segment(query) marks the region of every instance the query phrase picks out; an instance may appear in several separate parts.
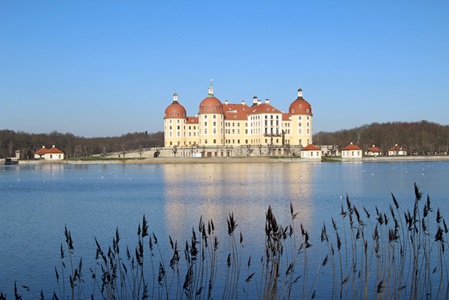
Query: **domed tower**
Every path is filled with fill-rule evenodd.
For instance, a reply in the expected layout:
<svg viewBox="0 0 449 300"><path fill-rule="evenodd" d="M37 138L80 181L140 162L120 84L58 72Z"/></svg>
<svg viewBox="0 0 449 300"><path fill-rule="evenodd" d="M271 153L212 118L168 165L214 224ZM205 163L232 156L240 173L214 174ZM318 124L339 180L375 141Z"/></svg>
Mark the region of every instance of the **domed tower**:
<svg viewBox="0 0 449 300"><path fill-rule="evenodd" d="M173 102L166 108L164 118L164 147L185 146L185 124L187 119L186 112L185 108L178 102L178 96L175 91L173 98Z"/></svg>
<svg viewBox="0 0 449 300"><path fill-rule="evenodd" d="M225 144L224 125L225 117L222 102L214 96L214 92L212 83L211 79L210 84L208 91L208 96L200 103L198 116L199 126L199 145L204 146L222 146Z"/></svg>
<svg viewBox="0 0 449 300"><path fill-rule="evenodd" d="M310 103L306 101L303 97L301 88L298 88L298 94L297 99L292 102L289 108L289 114L291 121L291 127L290 134L286 137L290 139L290 144L293 145L306 146L312 143L312 109Z"/></svg>

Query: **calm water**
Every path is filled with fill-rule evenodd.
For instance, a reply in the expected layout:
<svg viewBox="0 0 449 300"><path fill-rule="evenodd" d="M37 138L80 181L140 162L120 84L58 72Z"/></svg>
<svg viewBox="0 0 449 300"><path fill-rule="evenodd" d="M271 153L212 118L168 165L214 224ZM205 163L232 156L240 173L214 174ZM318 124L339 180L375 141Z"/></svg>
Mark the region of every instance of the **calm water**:
<svg viewBox="0 0 449 300"><path fill-rule="evenodd" d="M26 285L32 290L25 295L38 296L42 288L48 296L57 289L54 272L55 266L60 266L60 245L65 241L64 232L65 225L72 232L76 257L83 256L86 271L92 266L95 253L94 236L105 246L109 246L117 227L122 237L122 245L135 246L137 227L144 213L149 221L149 230L157 235L161 243L168 244L168 236L183 243L190 238L192 227L196 228L201 215L205 220L213 219L217 227L226 230L226 217L233 212L238 224L238 230L243 232L244 244L257 257L263 254L265 213L271 205L280 224L286 224L290 219L289 208L290 202L299 213L299 221L312 233L312 239L319 239L322 224L337 216L347 193L355 205L374 211L375 206L387 210L393 192L402 206L412 207L414 198L413 182L417 182L423 192L430 195L434 207L440 207L445 217L449 214L449 162L409 162L365 163L226 164L182 165L66 165L0 166L0 291L5 292L12 298L14 280L19 286Z"/></svg>

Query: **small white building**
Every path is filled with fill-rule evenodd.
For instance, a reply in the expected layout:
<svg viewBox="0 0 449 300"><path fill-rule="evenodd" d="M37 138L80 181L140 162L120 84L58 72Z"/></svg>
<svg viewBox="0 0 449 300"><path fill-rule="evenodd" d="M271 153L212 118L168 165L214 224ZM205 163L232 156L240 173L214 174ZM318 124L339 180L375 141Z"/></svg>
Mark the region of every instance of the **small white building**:
<svg viewBox="0 0 449 300"><path fill-rule="evenodd" d="M381 156L382 154L382 150L377 147L374 144L372 147L368 148L365 154L365 155L370 156Z"/></svg>
<svg viewBox="0 0 449 300"><path fill-rule="evenodd" d="M309 145L301 149L300 152L301 158L311 160L316 160L320 161L322 156L322 149L312 144L309 144Z"/></svg>
<svg viewBox="0 0 449 300"><path fill-rule="evenodd" d="M65 156L64 152L60 150L53 145L52 148L48 149L46 149L44 145L42 148L35 152L34 157L36 159L55 160L62 160L66 157Z"/></svg>
<svg viewBox="0 0 449 300"><path fill-rule="evenodd" d="M388 155L391 156L403 156L407 155L407 152L401 147L399 147L396 143L395 146L391 147L388 151Z"/></svg>
<svg viewBox="0 0 449 300"><path fill-rule="evenodd" d="M351 142L352 143L342 149L341 154L342 159L346 159L357 160L362 159L362 149L355 145Z"/></svg>

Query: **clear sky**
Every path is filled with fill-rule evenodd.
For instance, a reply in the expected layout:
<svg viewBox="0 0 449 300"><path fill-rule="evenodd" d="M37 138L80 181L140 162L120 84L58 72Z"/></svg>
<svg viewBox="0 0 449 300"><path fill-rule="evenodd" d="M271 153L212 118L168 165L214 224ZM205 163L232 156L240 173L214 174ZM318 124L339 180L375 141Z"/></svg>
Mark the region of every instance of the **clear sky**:
<svg viewBox="0 0 449 300"><path fill-rule="evenodd" d="M449 0L384 0L368 1L355 0L263 1L237 0L207 1L195 0L171 1L120 1L80 0L72 1L0 0L0 128L33 133L68 132L85 137L122 135L129 132L162 131L164 110L172 101L173 92L177 92L180 102L191 116L196 115L201 101L207 96L209 80L213 79L215 96L223 102L239 103L243 100L250 105L253 95L263 100L268 98L273 106L285 112L297 95L297 88L302 87L304 98L312 104L314 119L314 132L348 129L375 122L412 121L426 120L449 125Z"/></svg>

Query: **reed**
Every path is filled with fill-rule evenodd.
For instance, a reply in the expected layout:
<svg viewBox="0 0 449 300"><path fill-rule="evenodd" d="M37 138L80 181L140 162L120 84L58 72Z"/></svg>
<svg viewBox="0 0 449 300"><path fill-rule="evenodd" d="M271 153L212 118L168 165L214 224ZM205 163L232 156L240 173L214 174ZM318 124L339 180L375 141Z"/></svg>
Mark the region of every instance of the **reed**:
<svg viewBox="0 0 449 300"><path fill-rule="evenodd" d="M213 220L204 221L201 216L197 227L192 227L191 236L180 244L169 236L167 245L161 245L157 235L149 230L149 222L144 215L137 229L136 244L133 248L127 247L122 251L120 234L117 227L111 245L103 246L95 238L96 248L95 265L89 269L89 276L85 276L82 258L77 258L71 233L66 227L64 231L65 241L60 248L61 263L55 270L55 276L59 289L52 294L52 299L218 299L307 299L311 298L352 299L418 299L425 298L446 300L449 296L449 272L447 260L446 242L448 238L448 226L439 209L434 210L429 196L424 198L419 188L415 183L413 207L403 211L393 193L389 210L385 212L376 207L374 213L370 213L365 207L358 209L347 196L339 214L331 219L329 224L323 223L320 238L313 241L308 231L297 219L298 214L290 204L290 221L285 224L279 224L271 207L266 211L263 250L259 254L249 247L245 247L244 233L237 231L238 224L232 213L228 215L226 233L221 241ZM30 293L25 286L19 287L14 283L15 299L22 299L21 293ZM0 299L7 299L6 294L0 293ZM44 294L41 290L40 299L44 299ZM183 251L179 248L184 243Z"/></svg>

